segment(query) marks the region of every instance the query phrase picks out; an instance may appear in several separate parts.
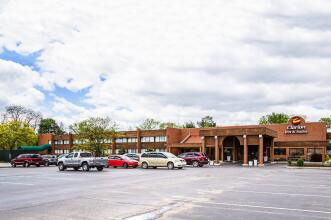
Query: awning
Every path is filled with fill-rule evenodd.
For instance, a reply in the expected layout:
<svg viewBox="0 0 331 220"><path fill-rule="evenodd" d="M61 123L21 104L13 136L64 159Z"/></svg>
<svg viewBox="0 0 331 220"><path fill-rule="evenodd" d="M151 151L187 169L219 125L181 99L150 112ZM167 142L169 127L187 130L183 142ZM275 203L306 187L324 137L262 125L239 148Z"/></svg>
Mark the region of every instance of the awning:
<svg viewBox="0 0 331 220"><path fill-rule="evenodd" d="M46 145L34 146L21 146L17 148L21 150L34 151L43 151L47 149L50 149L51 147L51 145L49 144L44 144Z"/></svg>

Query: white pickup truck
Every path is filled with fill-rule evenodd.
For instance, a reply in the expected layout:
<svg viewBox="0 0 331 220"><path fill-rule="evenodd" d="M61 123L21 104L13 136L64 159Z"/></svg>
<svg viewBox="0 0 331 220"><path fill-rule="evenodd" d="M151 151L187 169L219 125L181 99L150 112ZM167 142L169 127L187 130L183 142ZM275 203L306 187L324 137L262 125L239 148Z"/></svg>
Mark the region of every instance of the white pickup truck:
<svg viewBox="0 0 331 220"><path fill-rule="evenodd" d="M108 162L107 158L97 157L93 157L91 153L89 152L72 152L58 159L58 163L57 164L60 171L63 171L67 169L65 168L72 168L77 171L81 168L82 168L83 171L89 171L91 167L92 168L97 168L98 171L102 171L104 167L106 167Z"/></svg>

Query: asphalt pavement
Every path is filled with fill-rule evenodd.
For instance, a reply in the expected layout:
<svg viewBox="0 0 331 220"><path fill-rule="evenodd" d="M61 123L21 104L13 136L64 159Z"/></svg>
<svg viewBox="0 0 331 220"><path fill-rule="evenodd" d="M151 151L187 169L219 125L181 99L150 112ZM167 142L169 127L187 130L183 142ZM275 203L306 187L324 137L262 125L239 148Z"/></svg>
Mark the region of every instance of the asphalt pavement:
<svg viewBox="0 0 331 220"><path fill-rule="evenodd" d="M247 168L229 165L231 166L194 168L188 167L181 170L153 169L144 170L139 168L135 169L106 169L102 172L93 171L87 172L69 170L64 172L59 172L57 167L0 168L0 219L10 220L15 219L33 220L38 219L56 220L73 219L129 219L133 220L160 219L243 219L248 220L289 219L331 219L331 170L293 169L288 169L281 165L268 166L261 168Z"/></svg>

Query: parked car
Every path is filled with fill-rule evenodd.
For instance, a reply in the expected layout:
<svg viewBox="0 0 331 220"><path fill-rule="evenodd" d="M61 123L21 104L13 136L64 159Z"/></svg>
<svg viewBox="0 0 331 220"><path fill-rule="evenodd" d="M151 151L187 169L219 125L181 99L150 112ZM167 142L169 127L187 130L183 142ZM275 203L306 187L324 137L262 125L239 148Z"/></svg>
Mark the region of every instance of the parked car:
<svg viewBox="0 0 331 220"><path fill-rule="evenodd" d="M126 156L134 160L139 161L140 157L139 154L135 153L127 153L123 155Z"/></svg>
<svg viewBox="0 0 331 220"><path fill-rule="evenodd" d="M102 171L105 166L106 168L108 162L107 158L99 157L93 157L91 153L89 152L72 152L67 155L62 157L58 159L58 163L57 164L60 171L64 171L68 168L72 168L77 171L81 168L82 168L83 171L89 171L91 167L92 168L97 168L98 171Z"/></svg>
<svg viewBox="0 0 331 220"><path fill-rule="evenodd" d="M209 164L209 162L208 158L204 153L198 152L189 152L181 154L177 157L179 157L185 160L188 166L189 165L193 165L195 167L203 167L205 165Z"/></svg>
<svg viewBox="0 0 331 220"><path fill-rule="evenodd" d="M173 169L175 168L182 169L185 164L186 166L186 164L185 160L177 157L171 153L165 152L146 152L141 154L139 162L142 168L146 169L150 167L156 168L159 167L168 167L168 169Z"/></svg>
<svg viewBox="0 0 331 220"><path fill-rule="evenodd" d="M38 154L20 154L15 158L11 160L11 163L12 167L16 167L18 165L22 165L24 167L29 167L30 165L34 165L38 167L41 165L44 165L44 161L42 157Z"/></svg>
<svg viewBox="0 0 331 220"><path fill-rule="evenodd" d="M57 156L55 155L42 155L41 157L43 158L45 166L53 165L57 165Z"/></svg>
<svg viewBox="0 0 331 220"><path fill-rule="evenodd" d="M108 157L108 166L111 167L115 167L113 168L120 167L128 168L131 167L136 168L138 165L138 161L134 160L129 157L122 155L112 155Z"/></svg>

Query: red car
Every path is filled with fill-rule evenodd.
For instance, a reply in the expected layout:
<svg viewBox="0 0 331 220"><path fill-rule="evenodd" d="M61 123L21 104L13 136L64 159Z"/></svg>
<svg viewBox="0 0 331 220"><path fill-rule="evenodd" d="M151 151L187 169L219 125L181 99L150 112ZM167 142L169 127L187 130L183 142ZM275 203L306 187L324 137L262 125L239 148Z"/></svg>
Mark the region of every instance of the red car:
<svg viewBox="0 0 331 220"><path fill-rule="evenodd" d="M177 157L179 157L185 160L188 166L189 165L193 165L195 167L201 167L205 165L209 164L209 161L205 154L200 152L188 152L186 153L181 154Z"/></svg>
<svg viewBox="0 0 331 220"><path fill-rule="evenodd" d="M111 166L115 168L118 167L128 168L131 167L136 168L138 165L138 161L132 159L126 156L122 155L110 155L108 159L108 166L111 167Z"/></svg>
<svg viewBox="0 0 331 220"><path fill-rule="evenodd" d="M44 161L42 157L38 154L22 154L11 160L11 163L12 167L16 167L18 165L22 165L24 167L29 167L30 165L34 165L38 167L41 165L44 165Z"/></svg>

